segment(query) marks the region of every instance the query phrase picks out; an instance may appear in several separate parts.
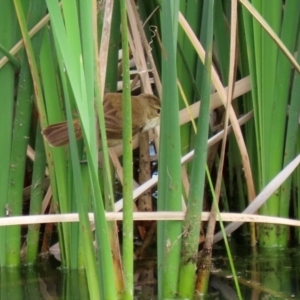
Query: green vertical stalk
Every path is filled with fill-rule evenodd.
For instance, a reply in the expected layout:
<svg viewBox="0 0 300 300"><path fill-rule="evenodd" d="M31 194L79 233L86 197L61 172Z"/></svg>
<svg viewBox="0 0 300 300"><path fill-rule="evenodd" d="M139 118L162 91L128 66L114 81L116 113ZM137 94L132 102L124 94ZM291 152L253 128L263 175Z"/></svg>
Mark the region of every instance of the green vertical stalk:
<svg viewBox="0 0 300 300"><path fill-rule="evenodd" d="M110 39L108 58L108 62L109 68L107 68L105 85L105 90L109 92L116 92L117 90L118 72L118 57L120 34L120 29L119 27L120 23L119 18L120 20L120 1L114 1L114 5L112 19ZM100 87L103 89L104 87Z"/></svg>
<svg viewBox="0 0 300 300"><path fill-rule="evenodd" d="M212 56L213 24L213 15L214 1L211 1L205 4L203 13L206 14L207 20L207 27L205 43L206 47L205 64L201 90L201 107L198 120L196 141L195 146L195 153L191 171L190 190L187 203L187 211L183 229L184 230L182 246L182 254L178 293L181 297L190 299L193 297L194 289L194 279L197 260L198 246L201 218L204 191L206 159L207 155L207 143L209 124L209 109L211 90L211 78Z"/></svg>
<svg viewBox="0 0 300 300"><path fill-rule="evenodd" d="M220 70L221 77L223 85L226 86L228 85L229 63L230 40L229 31L227 25L228 24L223 11L223 5L222 1L215 1L214 18L214 32L216 48L218 63Z"/></svg>
<svg viewBox="0 0 300 300"><path fill-rule="evenodd" d="M93 27L92 16L93 14L92 1L81 1L79 6L80 12L79 16L80 16L79 22L81 34L82 55L84 72L85 89L86 95L86 100L92 105L87 105L88 112L89 116L93 116L93 118L89 118L89 125L91 129L90 132L89 141L93 156L93 161L96 167L98 163L97 139L95 137L97 133L95 131L95 108L93 98L94 100L95 86L95 80L94 76L95 72L95 61L94 57Z"/></svg>
<svg viewBox="0 0 300 300"><path fill-rule="evenodd" d="M34 84L34 88L36 103L38 108L40 119L42 125L42 129L46 124L46 119L45 110L43 104L43 96L42 89L38 72L37 65L32 45L31 41L29 36L25 18L21 2L18 0L14 0L15 9L17 14L20 27L24 41L24 43L31 72L32 78Z"/></svg>
<svg viewBox="0 0 300 300"><path fill-rule="evenodd" d="M290 108L295 110L297 113L291 111L288 124L286 121L286 113L283 111L287 108L289 101L288 101L291 88L291 84L292 65L285 55L280 51L278 55L276 79L274 92L276 96L273 102L272 124L275 134L271 135L271 157L273 152L276 163L270 161L270 177L274 176L285 166L290 162L295 154L295 150L297 130L299 125L297 115L299 116L299 94L291 99ZM295 51L296 42L299 35L300 9L300 1L286 1L284 12L280 37L291 53ZM290 184L288 179L287 186L283 185L281 189L284 193L278 197L277 212L278 216L283 217L289 217ZM275 227L277 231L276 235L277 243L280 247L286 247L289 240L289 234L287 226L279 226L280 230ZM284 202L286 205L279 205ZM288 146L286 149L285 144ZM296 51L299 50L299 46ZM288 188L286 192L284 190Z"/></svg>
<svg viewBox="0 0 300 300"><path fill-rule="evenodd" d="M197 95L199 99L198 100L201 98L201 92L203 76L204 76L203 73L205 72L204 68L204 64L198 56L197 64L196 75L196 81L198 93ZM206 37L207 31L208 22L207 20L208 16L202 12L205 8L204 7L204 3L206 6L206 3L204 2L202 11L201 22L201 26L200 24L201 29L199 35L199 40L203 47L205 48Z"/></svg>
<svg viewBox="0 0 300 300"><path fill-rule="evenodd" d="M266 31L262 29L261 51L261 55L262 62L261 66L262 70L262 80L260 83L262 90L261 98L259 99L262 110L262 119L261 117L263 131L264 131L262 139L262 154L264 155L264 159L262 159L262 163L266 165L263 167L264 181L264 185L268 183L270 179L269 174L270 169L274 163L274 158L270 159L271 156L269 151L274 150L274 146L270 142L270 133L273 125L271 118L265 118L265 114L270 114L276 94L274 89L276 82L276 74L278 54L278 48ZM271 6L264 1L261 1L261 14L277 34L279 35L282 18L282 0L274 0ZM275 213L276 209L274 206L274 210L271 208ZM277 204L278 200L276 200Z"/></svg>
<svg viewBox="0 0 300 300"><path fill-rule="evenodd" d="M194 79L196 72L197 60L198 58L195 50L192 45L190 41L186 36L181 28L178 28L178 50L180 51L180 55L177 56L177 70L178 78L184 90L185 95L191 105L194 99L198 97L197 92L194 88ZM201 16L201 10L203 5L203 1L191 1L188 3L184 1L180 1L180 10L185 17L191 27L194 31L197 36L198 36L200 29L201 18L198 16ZM187 123L181 127L181 150L184 155L190 148L191 123ZM181 96L181 93L179 93L179 105L180 109L185 108L185 104ZM187 76L187 72L190 76Z"/></svg>
<svg viewBox="0 0 300 300"><path fill-rule="evenodd" d="M21 268L8 268L10 269L5 269L1 272L5 272L6 280L7 280L6 284L13 282L20 282L22 279L21 272ZM3 298L10 299L14 299L18 300L24 298L24 291L22 287L20 286L16 286L13 288L7 288L7 293L5 297Z"/></svg>
<svg viewBox="0 0 300 300"><path fill-rule="evenodd" d="M40 56L40 69L41 79L43 86L43 92L45 100L43 104L47 113L47 120L49 124L60 122L64 120L62 109L62 105L60 97L60 91L61 87L56 77L58 67L57 64L57 58L53 50L53 45L51 42L51 37L49 31L45 30L43 37L43 41ZM67 213L70 212L70 206L68 184L68 177L66 153L64 148L49 148L47 144L45 148L47 153L48 163L51 185L53 196L52 201L55 212ZM69 237L71 224L66 223L58 224L59 232L60 248L62 265L67 268L70 264L70 248ZM64 90L64 96L66 97Z"/></svg>
<svg viewBox="0 0 300 300"><path fill-rule="evenodd" d="M76 225L71 227L71 232L73 235L73 239L71 246L72 255L74 251L75 253L71 257L71 259L75 259L76 263L77 269L84 269L85 267L85 251L84 238L82 237L82 233L80 230L80 224L79 223L71 225ZM91 199L92 195L90 180L89 169L87 164L83 163L80 167L81 167L81 173L83 182L84 192L86 199L85 203L87 211L92 211ZM77 212L78 212L78 206L76 201L73 201L72 206L72 211ZM76 246L76 243L78 248L77 250L73 249L75 243ZM72 195L71 199L75 199L76 197ZM75 184L72 184L72 189L74 185ZM74 194L74 190L73 188L73 192Z"/></svg>
<svg viewBox="0 0 300 300"><path fill-rule="evenodd" d="M100 89L108 92L117 92L118 74L118 55L120 40L120 1L114 1L114 4L112 18L110 26L110 35L109 48L107 60L107 65L105 77L105 87L101 86L99 77L101 66L98 65L98 53L95 53L96 59L95 77L97 81L96 87L96 102L97 106L102 148L103 166L99 175L103 177L103 186L105 209L107 211L114 211L114 203L115 197L113 187L114 176L113 165L110 160L108 151L104 116L102 99L102 95L100 95ZM124 288L122 261L118 234L117 221L112 221L107 223L108 229L114 268L115 284L118 295L119 295L123 292ZM107 35L106 27L103 34ZM97 88L99 85L101 89Z"/></svg>
<svg viewBox="0 0 300 300"><path fill-rule="evenodd" d="M243 95L244 111L247 112L253 109L258 109L253 105L257 105L257 100L253 100L252 99L257 99L257 91L255 86L256 84L255 70L253 70L255 67L254 61L254 56L253 49L254 51L253 28L252 19L247 11L242 7L242 6L238 6L238 16L239 28L238 32L239 48L239 68L242 77L247 77L250 73L251 79L251 83L253 87L251 92ZM245 134L247 147L251 164L251 169L254 175L253 177L255 182L255 190L259 190L261 174L261 165L260 161L261 157L258 152L259 147L260 143L258 132L256 129L258 125L257 119L255 119L250 121L245 124Z"/></svg>
<svg viewBox="0 0 300 300"><path fill-rule="evenodd" d="M289 94L291 73L292 69L289 61L281 51L277 53L275 49L273 54L278 53L272 62L272 68L267 64L268 60L264 62L265 66L268 70L265 75L267 79L275 68L274 81L269 83L266 79L265 92L265 97L263 97L263 103L268 103L264 112L265 114L269 114L270 118L263 118L266 122L264 129L265 144L266 146L263 150L266 171L265 172L265 184L269 182L282 168L284 153L284 145L286 137L286 112ZM300 13L300 9L299 2L287 1L285 6L283 19L281 13L281 0L277 8L273 13L270 22L276 33L281 31L280 37L287 48L293 53L297 36ZM263 226L260 232L260 244L267 247L276 245L281 246L286 246L288 241L288 235L285 227L271 225L269 226ZM275 193L270 199L259 211L263 214L273 215L285 217L279 209L280 200L279 193ZM264 41L269 44L270 49L270 53L264 55L269 56L273 47L278 47L268 36ZM268 22L269 8L265 8L267 13L266 18ZM271 92L267 88L273 89ZM278 28L280 22L280 31Z"/></svg>
<svg viewBox="0 0 300 300"><path fill-rule="evenodd" d="M295 156L297 147L297 143L299 128L299 123L300 103L299 99L300 91L300 76L298 72L294 72L293 83L291 95L291 99L288 110L288 120L286 136L285 140L284 153L283 168L290 163ZM280 201L279 206L280 216L284 217L288 217L290 205L291 192L292 182L292 178L290 177L281 185L280 192ZM300 45L299 33L298 35L298 46L297 44L298 54L297 60L300 64L300 57L299 53Z"/></svg>
<svg viewBox="0 0 300 300"><path fill-rule="evenodd" d="M103 292L104 288L99 283L99 273L97 267L96 258L94 254L94 251L92 234L88 217L88 208L86 204L82 201L85 197L83 182L82 177L79 160L79 156L77 146L75 140L75 135L71 120L72 120L72 116L70 102L68 98L65 99L67 117L69 124L68 131L70 139L70 155L72 166L73 173L72 171L73 180L76 184L73 185L75 199L77 202L78 209L80 222L80 226L82 241L84 245L85 255L84 257L85 261L85 266L87 274L87 279L91 298L96 299L100 298L100 290L102 289L102 294L106 293ZM63 64L61 63L61 59L59 59L60 65L59 63L63 88L66 92L67 88L67 84L66 79L63 75L64 73L63 68ZM65 92L65 97L67 94Z"/></svg>
<svg viewBox="0 0 300 300"><path fill-rule="evenodd" d="M244 191L245 186L243 184L243 180L242 182L243 177L241 168L240 167L242 163L241 160L238 147L236 140L233 135L229 135L229 149L228 151L230 154L228 158L229 164L229 172L233 175L231 180L230 185L232 188L233 192L230 196L230 199L234 200L234 209L236 209L241 212L245 209L247 203L245 203L245 199L246 191Z"/></svg>
<svg viewBox="0 0 300 300"><path fill-rule="evenodd" d="M299 130L299 123L300 103L299 99L300 91L300 77L299 73L295 72L294 77L292 92L291 98L291 102L288 110L289 112L289 117L285 147L284 166L291 162L295 155L295 153L298 153L297 148L297 140L299 140L298 134ZM280 204L280 210L283 216L287 216L288 214L290 203L289 199L290 199L291 178L289 178L281 185ZM298 53L298 61L300 64L300 56ZM300 49L300 44L297 48Z"/></svg>
<svg viewBox="0 0 300 300"><path fill-rule="evenodd" d="M177 75L176 66L176 44L178 21L179 5L179 1L172 1L164 0L162 3L162 12L161 16L162 28L162 40L164 52L162 56L162 97L161 120L160 134L158 194L158 211L181 211L182 207L181 200L181 194L180 135L180 130L178 114L179 107L178 98L178 92L176 84ZM157 240L158 262L158 285L159 299L168 298L172 298L176 295L177 289L179 270L179 264L181 245L181 222L175 221L158 221L158 236Z"/></svg>
<svg viewBox="0 0 300 300"><path fill-rule="evenodd" d="M294 202L295 219L300 219L300 193L297 192L300 190L300 168L297 168L295 172L295 175L293 179L293 191L294 191L293 195L295 199ZM299 153L300 153L300 132L299 130L297 135L296 152ZM299 227L295 229L296 233L295 232L296 240L296 241L299 245L300 241L300 229Z"/></svg>
<svg viewBox="0 0 300 300"><path fill-rule="evenodd" d="M14 101L14 89L15 73L13 65L8 62L5 66L0 69L0 88L1 92L0 99L1 103L0 116L0 141L2 146L0 148L0 207L4 208L7 203L9 172L11 150L12 136ZM12 1L4 1L1 3L0 18L0 27L6 29L0 31L0 42L7 50L11 48L17 39L17 22L14 7ZM0 245L0 265L1 267L5 266L6 256L6 227L0 227L0 238L2 242ZM5 217L5 209L0 209L0 217ZM4 56L2 52L0 52L0 59Z"/></svg>
<svg viewBox="0 0 300 300"><path fill-rule="evenodd" d="M85 204L82 200L85 198L83 185L80 168L79 161L79 157L77 147L74 147L75 143L75 134L73 128L69 128L69 135L71 140L74 144L70 146L70 152L73 169L74 182L76 182L74 186L78 207L80 222L80 226L84 245L86 253L85 258L85 265L87 273L88 283L90 295L91 299L101 299L100 293L99 278L96 265L96 260L94 254L94 250L92 240L92 235L89 221L87 208ZM71 109L66 101L66 109L69 120L72 118Z"/></svg>
<svg viewBox="0 0 300 300"><path fill-rule="evenodd" d="M122 109L123 115L123 176L124 180L123 185L123 197L124 201L123 214L123 256L124 278L124 290L123 299L133 299L133 211L132 188L133 173L132 168L132 121L131 104L130 85L129 68L130 70L129 59L128 32L127 20L126 1L122 0L121 3L121 14L122 36L122 45L123 57L122 61L123 77L123 105Z"/></svg>
<svg viewBox="0 0 300 300"><path fill-rule="evenodd" d="M79 161L79 157L78 150L76 146L74 130L71 125L69 126L70 148L70 154L72 165L72 171L73 180L76 184L73 185L75 199L77 202L78 209L80 222L80 227L82 239L84 245L85 255L84 257L85 261L85 266L87 274L87 278L90 295L90 297L96 299L100 298L100 289L104 287L99 285L99 274L97 269L96 260L94 253L92 234L88 217L88 212L87 205L81 200L85 199L84 189L81 171ZM69 120L73 119L72 118L71 108L68 97L65 102L66 106L67 118ZM65 91L67 89L66 78L62 75L62 85ZM60 71L63 75L63 66L60 62Z"/></svg>
<svg viewBox="0 0 300 300"><path fill-rule="evenodd" d="M253 102L253 106L255 115L256 129L258 152L262 152L263 150L264 144L262 126L263 118L262 116L263 112L262 107L262 79L262 52L261 54L262 29L243 6L243 14L245 25L247 42L247 46L249 61L249 66L251 79L254 85L252 89L254 94ZM259 185L260 183L259 189L263 188L263 179L265 170L264 167L263 154L259 155L260 168L260 172ZM254 0L256 1L252 1L257 10L261 12L261 1Z"/></svg>
<svg viewBox="0 0 300 300"><path fill-rule="evenodd" d="M37 130L35 146L35 157L33 169L32 181L31 186L30 209L29 215L37 215L41 213L42 204L44 192L43 183L44 183L46 164L46 159L43 138L41 134L40 126L38 123ZM27 243L26 263L30 265L35 263L38 255L39 236L40 230L40 224L31 224L28 226Z"/></svg>
<svg viewBox="0 0 300 300"><path fill-rule="evenodd" d="M10 185L7 203L13 215L17 216L22 214L23 188L25 172L24 171L27 157L26 154L32 110L32 105L33 101L32 96L32 80L26 52L23 50L21 64L22 64L19 81L17 99L17 104L15 110L12 147L11 151L9 185ZM21 237L20 239L21 230L21 226L12 226L7 229L7 264L13 266L20 264L20 249ZM41 18L45 11L45 4L40 2L37 6L33 5L29 11L30 18L27 22L27 26L24 18L22 21L19 14L19 18L20 26L31 27ZM38 35L33 39L32 44L33 50L36 56L39 52L41 41L41 35ZM18 9L23 14L27 13L28 6L24 8L27 10L22 12L23 6L19 6ZM27 30L27 28L23 28L23 30Z"/></svg>
<svg viewBox="0 0 300 300"><path fill-rule="evenodd" d="M69 237L68 241L70 252L69 254L70 258L67 268L70 268L72 270L85 267L82 255L80 255L85 248L81 247L83 243L79 245L80 238L81 238L79 230L81 224L77 223L71 223L68 231ZM78 212L78 207L76 199L76 194L74 184L75 186L73 172L74 174L73 166L70 164L68 168L68 195L69 199L72 199L69 204L69 211L73 213ZM82 170L87 166L80 166L81 172L84 191L86 201L84 201L86 205L89 201L89 195L86 191L85 187L84 176L83 174L86 173ZM79 154L81 152L78 150ZM79 262L81 263L79 266Z"/></svg>
<svg viewBox="0 0 300 300"><path fill-rule="evenodd" d="M269 161L267 170L269 174L267 180L269 180L281 170L282 164L282 157L286 127L285 128L286 113L290 83L290 76L292 68L291 64L284 54L280 50L275 65L277 69L275 73L275 81L272 87L274 90L275 97L272 96L271 107L271 120L272 131L277 134L272 134L268 140L270 144L268 154ZM297 37L300 12L300 2L295 2L294 5L290 4L294 1L287 1L285 7L281 30L281 39L290 51L293 52L295 48L295 42ZM275 43L271 41L273 45Z"/></svg>

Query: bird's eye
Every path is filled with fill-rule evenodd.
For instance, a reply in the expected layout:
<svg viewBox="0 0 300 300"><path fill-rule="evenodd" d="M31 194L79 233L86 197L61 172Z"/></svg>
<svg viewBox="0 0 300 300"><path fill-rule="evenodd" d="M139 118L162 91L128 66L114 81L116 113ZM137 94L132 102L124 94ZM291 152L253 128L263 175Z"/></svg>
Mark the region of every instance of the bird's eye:
<svg viewBox="0 0 300 300"><path fill-rule="evenodd" d="M158 109L156 110L159 115L161 110L159 109Z"/></svg>

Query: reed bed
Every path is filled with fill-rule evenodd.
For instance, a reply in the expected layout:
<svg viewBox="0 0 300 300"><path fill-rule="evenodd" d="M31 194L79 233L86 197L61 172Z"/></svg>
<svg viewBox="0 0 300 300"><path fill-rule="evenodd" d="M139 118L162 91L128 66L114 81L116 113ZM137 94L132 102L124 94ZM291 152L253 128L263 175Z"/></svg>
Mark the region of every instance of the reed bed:
<svg viewBox="0 0 300 300"><path fill-rule="evenodd" d="M1 27L8 29L0 32L0 84L2 103L0 114L0 231L0 267L34 266L37 262L39 255L49 250L53 224L57 225L59 246L62 267L68 269L85 269L90 299L132 299L134 294L134 252L139 253L133 244L135 234L146 245L156 235L158 298L162 299L178 297L189 299L207 291L214 243L224 239L233 274L235 271L226 237L246 222L247 243L254 247L287 247L290 241L290 226L299 227L299 133L299 37L300 5L298 1L275 1L266 5L266 1L227 0L223 1L135 1L131 0L111 1L27 1L4 1L0 14ZM130 94L155 93L161 100L161 126L131 139L131 107ZM121 92L123 96L123 144L109 148L106 136L102 95L108 92ZM67 120L70 145L57 148L51 148L40 132L49 125ZM84 138L77 142L73 126L73 118L79 118ZM133 172L133 152L139 150L138 177ZM121 186L121 197L116 198L116 178ZM238 297L242 299L236 275L234 276ZM299 243L299 228L292 237ZM151 168L158 166L158 176L154 176ZM155 153L149 156L149 140ZM199 238L202 231L206 231L202 243ZM26 224L26 238L21 237ZM232 222L225 228L222 222ZM101 146L97 143L101 134ZM46 224L42 232L40 224Z"/></svg>

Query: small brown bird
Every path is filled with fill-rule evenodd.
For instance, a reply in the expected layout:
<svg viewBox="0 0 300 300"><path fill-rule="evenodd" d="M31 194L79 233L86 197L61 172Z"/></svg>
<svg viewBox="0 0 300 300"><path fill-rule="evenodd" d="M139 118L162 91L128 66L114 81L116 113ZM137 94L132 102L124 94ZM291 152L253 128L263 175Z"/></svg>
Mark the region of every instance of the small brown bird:
<svg viewBox="0 0 300 300"><path fill-rule="evenodd" d="M144 132L157 126L160 121L160 113L161 105L160 101L156 96L149 94L141 94L138 96L131 96L132 106L132 135L133 137L140 132ZM103 104L105 119L106 131L108 142L108 146L111 147L122 143L122 119L123 121L122 112L122 93L107 93L104 97ZM62 146L69 143L69 139L67 121L59 123L53 124L45 128L42 132L45 138L51 146L56 147ZM81 140L82 136L81 127L79 119L74 119L73 121L76 138Z"/></svg>

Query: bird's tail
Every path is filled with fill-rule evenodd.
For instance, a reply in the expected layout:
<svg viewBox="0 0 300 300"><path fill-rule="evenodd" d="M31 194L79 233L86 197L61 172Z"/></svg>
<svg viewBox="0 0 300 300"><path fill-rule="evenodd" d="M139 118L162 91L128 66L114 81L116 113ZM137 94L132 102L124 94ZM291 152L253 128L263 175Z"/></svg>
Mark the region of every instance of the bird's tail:
<svg viewBox="0 0 300 300"><path fill-rule="evenodd" d="M45 128L42 132L42 133L49 144L53 147L58 147L63 146L69 143L68 125L66 121L58 123L52 124ZM82 137L82 133L80 123L78 119L74 119L73 122L75 133L76 139L81 139Z"/></svg>

